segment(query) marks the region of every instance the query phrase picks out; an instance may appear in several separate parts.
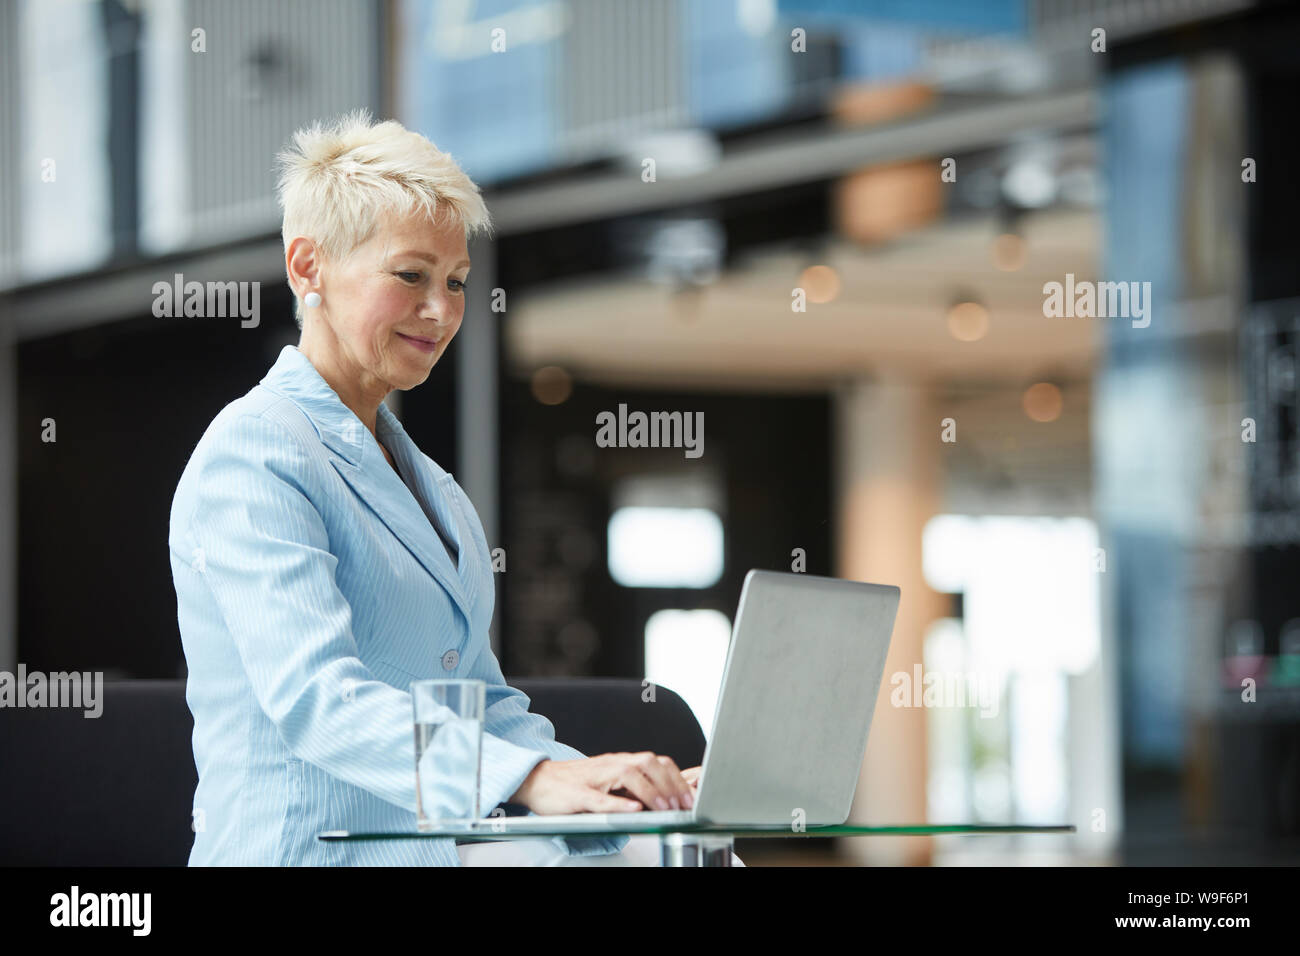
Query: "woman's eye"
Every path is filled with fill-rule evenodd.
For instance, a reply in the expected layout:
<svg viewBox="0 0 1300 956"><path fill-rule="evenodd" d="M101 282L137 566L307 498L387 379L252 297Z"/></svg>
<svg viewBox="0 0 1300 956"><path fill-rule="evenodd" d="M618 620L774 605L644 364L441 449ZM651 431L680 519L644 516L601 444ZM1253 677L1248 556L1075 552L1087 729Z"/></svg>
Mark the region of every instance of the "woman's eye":
<svg viewBox="0 0 1300 956"><path fill-rule="evenodd" d="M456 291L463 291L467 286L466 280L450 279L449 282Z"/></svg>
<svg viewBox="0 0 1300 956"><path fill-rule="evenodd" d="M421 275L422 274L418 272L404 271L395 273L405 281L410 282L418 281Z"/></svg>

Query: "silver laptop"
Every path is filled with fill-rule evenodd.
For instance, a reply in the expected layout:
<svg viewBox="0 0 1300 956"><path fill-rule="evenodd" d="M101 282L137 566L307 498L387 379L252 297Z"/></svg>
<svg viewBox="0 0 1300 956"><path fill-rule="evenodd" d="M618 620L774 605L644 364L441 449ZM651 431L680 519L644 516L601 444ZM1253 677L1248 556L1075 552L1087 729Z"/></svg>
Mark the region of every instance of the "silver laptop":
<svg viewBox="0 0 1300 956"><path fill-rule="evenodd" d="M495 832L649 830L681 823L791 826L796 820L807 826L842 824L848 818L862 763L900 596L899 588L802 574L751 570L745 578L727 657L720 697L692 809L499 817L477 821L475 829Z"/></svg>

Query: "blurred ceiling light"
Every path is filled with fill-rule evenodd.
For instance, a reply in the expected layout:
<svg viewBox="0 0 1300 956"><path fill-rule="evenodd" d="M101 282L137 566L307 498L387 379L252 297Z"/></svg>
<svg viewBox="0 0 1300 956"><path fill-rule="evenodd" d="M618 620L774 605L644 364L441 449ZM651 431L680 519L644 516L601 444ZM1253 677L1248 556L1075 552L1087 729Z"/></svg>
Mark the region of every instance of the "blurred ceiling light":
<svg viewBox="0 0 1300 956"><path fill-rule="evenodd" d="M950 334L959 341L971 342L980 340L986 335L989 327L989 314L987 309L979 303L972 301L963 301L952 305L948 315L948 326Z"/></svg>
<svg viewBox="0 0 1300 956"><path fill-rule="evenodd" d="M1044 381L1030 386L1024 393L1022 403L1025 413L1031 420L1039 422L1051 422L1059 418L1063 407L1062 393L1056 385Z"/></svg>
<svg viewBox="0 0 1300 956"><path fill-rule="evenodd" d="M995 238L992 249L993 262L1000 271L1014 271L1019 269L1023 266L1026 256L1026 244L1022 237L1014 233L1003 233Z"/></svg>
<svg viewBox="0 0 1300 956"><path fill-rule="evenodd" d="M837 272L831 267L823 265L815 265L803 269L800 280L800 287L804 289L810 302L821 304L831 302L838 296L841 289L841 282Z"/></svg>
<svg viewBox="0 0 1300 956"><path fill-rule="evenodd" d="M537 401L546 405L558 405L567 400L572 392L572 378L566 370L557 366L546 366L535 370L531 379L532 392Z"/></svg>
<svg viewBox="0 0 1300 956"><path fill-rule="evenodd" d="M1002 180L1003 193L1011 201L1020 207L1029 208L1041 208L1051 203L1056 193L1056 180L1051 170L1045 163L1035 160L1023 160L1015 163L1007 170Z"/></svg>
<svg viewBox="0 0 1300 956"><path fill-rule="evenodd" d="M678 288L709 285L717 281L720 274L725 248L725 233L720 223L711 219L672 219L652 224L644 240L642 252L645 258L646 275L652 281Z"/></svg>

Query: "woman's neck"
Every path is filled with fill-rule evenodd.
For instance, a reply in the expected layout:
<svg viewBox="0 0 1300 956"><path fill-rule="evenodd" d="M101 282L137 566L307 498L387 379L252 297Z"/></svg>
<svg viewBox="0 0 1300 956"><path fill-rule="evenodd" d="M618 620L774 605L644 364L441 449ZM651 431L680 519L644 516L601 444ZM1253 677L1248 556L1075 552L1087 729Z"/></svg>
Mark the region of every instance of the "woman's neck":
<svg viewBox="0 0 1300 956"><path fill-rule="evenodd" d="M391 389L384 383L380 382L343 356L336 343L323 342L317 336L309 336L305 329L297 348L308 360L325 381L335 392L344 405L352 411L372 435L376 437L378 407Z"/></svg>

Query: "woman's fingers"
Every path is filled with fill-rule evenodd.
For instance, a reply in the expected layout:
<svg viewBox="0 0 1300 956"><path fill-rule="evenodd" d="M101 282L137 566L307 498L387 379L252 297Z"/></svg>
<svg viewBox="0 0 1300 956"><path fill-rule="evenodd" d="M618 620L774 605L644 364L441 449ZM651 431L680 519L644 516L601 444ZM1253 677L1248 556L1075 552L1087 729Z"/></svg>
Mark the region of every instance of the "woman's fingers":
<svg viewBox="0 0 1300 956"><path fill-rule="evenodd" d="M623 759L623 775L619 780L619 784L626 787L649 809L685 809L692 805L693 800L689 786L683 779L679 770L670 758L647 751L638 753L618 755Z"/></svg>
<svg viewBox="0 0 1300 956"><path fill-rule="evenodd" d="M681 776L681 771L670 757L648 753L652 760L642 764L646 773L655 784L665 804L661 809L689 809L691 796L690 789Z"/></svg>
<svg viewBox="0 0 1300 956"><path fill-rule="evenodd" d="M628 812L641 810L644 806L638 801L630 798L635 796L623 787L607 792L591 785L587 791L587 798L585 810L589 812L608 813Z"/></svg>
<svg viewBox="0 0 1300 956"><path fill-rule="evenodd" d="M694 791L701 768L697 766L682 772L671 758L648 751L635 753L614 753L573 761L547 762L548 768L557 771L556 783L566 783L570 796L561 802L568 805L561 809L539 809L530 805L536 812L596 812L607 813L674 808L672 800L676 798L676 809L688 809L694 805Z"/></svg>
<svg viewBox="0 0 1300 956"><path fill-rule="evenodd" d="M655 802L657 792L655 786L633 759L636 755L620 755L616 771L614 792L626 792L640 803L639 809L659 809Z"/></svg>
<svg viewBox="0 0 1300 956"><path fill-rule="evenodd" d="M613 796L623 798L625 802L631 802L628 806L615 807L615 810L640 810L645 809L644 805L638 800L636 800L634 793L625 787L618 787L608 792Z"/></svg>
<svg viewBox="0 0 1300 956"><path fill-rule="evenodd" d="M693 798L691 788L684 780L680 770L672 759L663 755L656 755L656 766L658 771L657 780L671 808L676 809L688 809L692 806Z"/></svg>

